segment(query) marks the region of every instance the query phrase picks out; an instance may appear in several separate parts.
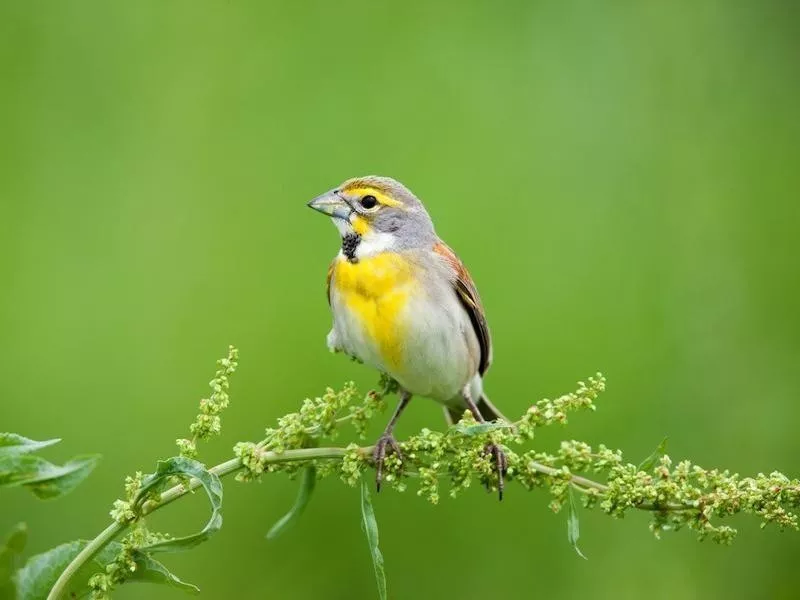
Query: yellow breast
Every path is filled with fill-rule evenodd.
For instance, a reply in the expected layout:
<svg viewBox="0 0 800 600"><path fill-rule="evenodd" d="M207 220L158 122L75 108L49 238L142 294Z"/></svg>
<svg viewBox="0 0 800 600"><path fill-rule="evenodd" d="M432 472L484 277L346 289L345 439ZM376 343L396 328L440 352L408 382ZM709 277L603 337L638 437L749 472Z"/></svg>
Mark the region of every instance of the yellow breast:
<svg viewBox="0 0 800 600"><path fill-rule="evenodd" d="M333 278L333 285L348 310L352 312L361 326L367 339L376 346L388 366L397 368L400 362L404 329L399 317L415 286L413 276L413 267L405 258L397 254L384 253L352 263L341 257L336 262Z"/></svg>

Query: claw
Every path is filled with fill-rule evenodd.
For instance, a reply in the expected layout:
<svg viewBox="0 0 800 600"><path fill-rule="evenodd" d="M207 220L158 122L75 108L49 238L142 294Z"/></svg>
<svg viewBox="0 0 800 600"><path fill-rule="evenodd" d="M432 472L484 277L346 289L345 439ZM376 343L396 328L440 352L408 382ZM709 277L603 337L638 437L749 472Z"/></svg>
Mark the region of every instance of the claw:
<svg viewBox="0 0 800 600"><path fill-rule="evenodd" d="M383 474L383 468L387 450L387 446L396 454L398 458L402 459L402 454L398 444L391 434L385 434L380 437L375 446L373 454L373 458L376 468L376 491L380 492Z"/></svg>
<svg viewBox="0 0 800 600"><path fill-rule="evenodd" d="M502 501L504 488L504 478L507 472L508 463L505 454L498 444L493 443L485 445L484 454L493 456L495 463L495 468L498 479L498 488L499 500Z"/></svg>

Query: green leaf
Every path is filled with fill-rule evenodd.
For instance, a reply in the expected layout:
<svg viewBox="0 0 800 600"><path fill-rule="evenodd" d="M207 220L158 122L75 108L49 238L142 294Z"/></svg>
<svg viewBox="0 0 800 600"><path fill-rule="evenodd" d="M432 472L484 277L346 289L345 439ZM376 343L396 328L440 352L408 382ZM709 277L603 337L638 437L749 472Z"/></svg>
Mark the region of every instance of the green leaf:
<svg viewBox="0 0 800 600"><path fill-rule="evenodd" d="M152 544L141 549L147 552L172 552L181 551L191 548L204 541L221 528L222 522L221 510L223 491L221 482L218 476L207 470L202 463L185 457L174 457L164 461L159 461L156 472L148 476L144 479L136 501L141 502L154 493L159 493L174 483L170 479L177 476L187 476L198 480L208 496L212 511L211 517L203 529L197 533Z"/></svg>
<svg viewBox="0 0 800 600"><path fill-rule="evenodd" d="M0 487L26 486L38 497L44 499L54 498L70 492L88 476L98 463L100 457L96 455L77 456L61 467L31 453L61 441L57 439L37 441L12 433L0 433Z"/></svg>
<svg viewBox="0 0 800 600"><path fill-rule="evenodd" d="M183 581L168 570L166 566L154 559L142 550L136 550L133 555L137 566L136 570L128 574L125 583L150 583L167 585L191 594L197 594L201 591L197 586ZM97 567L104 569L105 565L113 561L123 549L123 545L118 542L111 542L94 560Z"/></svg>
<svg viewBox="0 0 800 600"><path fill-rule="evenodd" d="M303 472L300 488L295 503L288 513L275 523L266 536L269 540L275 539L282 533L296 520L300 517L308 504L316 484L316 469L312 466L308 466Z"/></svg>
<svg viewBox="0 0 800 600"><path fill-rule="evenodd" d="M378 527L369 492L368 485L362 477L361 492L361 501L362 523L371 553L380 600L387 600L387 586L384 568L384 561L378 545Z"/></svg>
<svg viewBox="0 0 800 600"><path fill-rule="evenodd" d="M80 551L87 542L75 541L60 545L48 551L31 557L24 566L15 574L14 579L17 590L17 600L42 600L46 598L50 590L60 575Z"/></svg>
<svg viewBox="0 0 800 600"><path fill-rule="evenodd" d="M52 468L41 474L35 481L25 484L36 496L42 499L48 499L58 497L70 492L88 477L100 461L100 455L87 455L74 458L62 466L56 466L50 465Z"/></svg>
<svg viewBox="0 0 800 600"><path fill-rule="evenodd" d="M49 499L63 495L71 491L87 477L99 462L100 455L89 455L76 457L62 466L55 465L36 455L18 453L14 454L0 455L0 487L25 486L41 499Z"/></svg>
<svg viewBox="0 0 800 600"><path fill-rule="evenodd" d="M22 485L35 479L39 473L44 471L53 465L38 456L19 454L9 454L7 455L0 455L0 487L9 487Z"/></svg>
<svg viewBox="0 0 800 600"><path fill-rule="evenodd" d="M25 523L17 523L7 535L3 544L0 548L0 598L12 598L16 597L12 576L16 567L17 556L22 553L27 541L27 527Z"/></svg>
<svg viewBox="0 0 800 600"><path fill-rule="evenodd" d="M570 485L569 492L569 505L567 525L568 540L570 544L579 556L584 559L587 559L577 545L580 536L579 527L579 521L577 512L577 508L572 487Z"/></svg>
<svg viewBox="0 0 800 600"><path fill-rule="evenodd" d="M137 570L128 581L135 582L146 582L171 586L182 591L195 595L200 593L200 589L196 586L182 580L169 571L163 564L146 554L137 555L136 561L139 566Z"/></svg>
<svg viewBox="0 0 800 600"><path fill-rule="evenodd" d="M638 470L647 472L651 471L666 451L668 439L665 436L653 452L638 466Z"/></svg>
<svg viewBox="0 0 800 600"><path fill-rule="evenodd" d="M27 454L60 442L60 439L54 439L43 441L36 441L29 439L17 434L5 432L0 432L0 456L16 454Z"/></svg>
<svg viewBox="0 0 800 600"><path fill-rule="evenodd" d="M461 422L458 423L452 428L463 435L472 436L480 435L495 430L513 428L512 424L499 421L496 422L482 423L470 425L466 425Z"/></svg>
<svg viewBox="0 0 800 600"><path fill-rule="evenodd" d="M30 558L24 567L17 572L14 578L17 588L17 600L44 600L60 575L88 542L84 540L78 540L60 545L48 551ZM136 551L133 556L138 568L127 574L126 583L152 583L166 585L194 594L199 593L199 588L183 581L169 571L163 564L141 551ZM73 580L64 597L80 597L88 593L87 582L92 572L103 571L108 563L112 562L123 549L122 543L111 541Z"/></svg>

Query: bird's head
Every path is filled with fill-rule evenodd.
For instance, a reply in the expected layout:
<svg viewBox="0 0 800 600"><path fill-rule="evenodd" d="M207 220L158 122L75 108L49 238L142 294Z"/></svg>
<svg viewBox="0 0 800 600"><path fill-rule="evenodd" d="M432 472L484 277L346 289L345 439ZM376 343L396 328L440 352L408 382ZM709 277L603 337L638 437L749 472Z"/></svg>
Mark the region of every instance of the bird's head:
<svg viewBox="0 0 800 600"><path fill-rule="evenodd" d="M337 187L310 201L308 206L330 217L342 236L344 253L350 261L389 250L398 250L419 247L436 239L431 220L420 200L401 183L388 177L367 176L347 180Z"/></svg>

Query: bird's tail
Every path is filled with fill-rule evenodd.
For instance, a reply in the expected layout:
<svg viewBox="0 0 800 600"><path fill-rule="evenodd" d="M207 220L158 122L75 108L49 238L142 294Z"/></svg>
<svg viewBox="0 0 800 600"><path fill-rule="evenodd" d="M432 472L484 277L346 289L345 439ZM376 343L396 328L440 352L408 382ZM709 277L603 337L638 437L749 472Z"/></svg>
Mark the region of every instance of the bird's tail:
<svg viewBox="0 0 800 600"><path fill-rule="evenodd" d="M485 394L481 394L481 396L476 403L479 412L485 421L499 421L507 423L512 422L502 414L491 402ZM445 417L449 426L458 422L462 418L465 408L456 408L449 406L444 406Z"/></svg>

